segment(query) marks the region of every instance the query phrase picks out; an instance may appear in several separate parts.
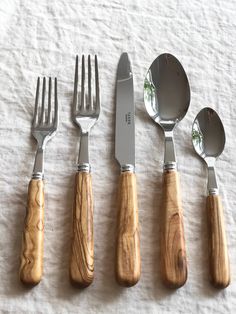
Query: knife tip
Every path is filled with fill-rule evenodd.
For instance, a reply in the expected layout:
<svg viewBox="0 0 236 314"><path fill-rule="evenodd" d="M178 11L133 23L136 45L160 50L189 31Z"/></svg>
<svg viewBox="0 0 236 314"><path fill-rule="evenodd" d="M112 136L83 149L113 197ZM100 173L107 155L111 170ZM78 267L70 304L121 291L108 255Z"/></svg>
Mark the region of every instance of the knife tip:
<svg viewBox="0 0 236 314"><path fill-rule="evenodd" d="M121 62L124 63L128 63L126 62L130 63L129 57L127 52L123 52L120 57L120 59L119 63Z"/></svg>
<svg viewBox="0 0 236 314"><path fill-rule="evenodd" d="M127 52L123 52L121 55L121 57L125 57L128 58L128 53Z"/></svg>
<svg viewBox="0 0 236 314"><path fill-rule="evenodd" d="M132 74L131 66L128 54L127 52L123 52L120 57L120 58L118 66L118 71L117 73L118 79L124 79L129 78Z"/></svg>

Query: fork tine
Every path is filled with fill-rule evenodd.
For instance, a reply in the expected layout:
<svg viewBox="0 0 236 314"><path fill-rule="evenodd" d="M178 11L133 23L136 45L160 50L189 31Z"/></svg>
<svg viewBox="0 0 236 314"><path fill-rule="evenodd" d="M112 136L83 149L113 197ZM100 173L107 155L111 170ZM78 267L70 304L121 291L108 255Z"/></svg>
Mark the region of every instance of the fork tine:
<svg viewBox="0 0 236 314"><path fill-rule="evenodd" d="M49 125L51 122L51 77L49 77L48 90L48 115L47 124Z"/></svg>
<svg viewBox="0 0 236 314"><path fill-rule="evenodd" d="M36 127L38 118L38 105L39 93L40 83L40 79L38 76L37 82L36 93L35 102L35 106L33 119L32 126L35 127Z"/></svg>
<svg viewBox="0 0 236 314"><path fill-rule="evenodd" d="M92 79L91 74L91 59L89 54L88 59L88 105L89 109L92 109L93 106L92 101L92 95L91 91L92 89L91 85L92 87L91 83Z"/></svg>
<svg viewBox="0 0 236 314"><path fill-rule="evenodd" d="M78 84L78 55L76 55L75 71L74 80L74 87L73 102L73 113L75 116L76 112L77 104L77 100Z"/></svg>
<svg viewBox="0 0 236 314"><path fill-rule="evenodd" d="M46 79L44 76L43 81L42 96L41 114L40 116L39 123L40 124L42 125L44 121L45 111L44 106L45 108L45 95L46 83Z"/></svg>
<svg viewBox="0 0 236 314"><path fill-rule="evenodd" d="M56 129L58 126L59 117L58 106L57 91L57 78L55 78L54 81L54 100L55 104L54 111L54 119L53 124Z"/></svg>
<svg viewBox="0 0 236 314"><path fill-rule="evenodd" d="M82 63L81 78L81 109L84 110L85 110L85 66L84 55L82 55Z"/></svg>
<svg viewBox="0 0 236 314"><path fill-rule="evenodd" d="M99 85L99 81L98 66L97 55L95 55L95 91L96 89L95 94L95 110L98 115L100 112L100 94Z"/></svg>

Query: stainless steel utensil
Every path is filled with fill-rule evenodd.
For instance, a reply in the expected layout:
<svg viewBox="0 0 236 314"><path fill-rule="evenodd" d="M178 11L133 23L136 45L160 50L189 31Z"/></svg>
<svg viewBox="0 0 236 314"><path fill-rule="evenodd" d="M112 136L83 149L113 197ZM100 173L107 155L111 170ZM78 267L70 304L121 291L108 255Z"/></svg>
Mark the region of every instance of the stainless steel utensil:
<svg viewBox="0 0 236 314"><path fill-rule="evenodd" d="M37 142L37 149L34 166L32 178L29 184L27 209L23 234L20 273L20 279L24 284L35 285L39 283L42 277L43 271L43 251L44 229L44 151L47 143L56 133L58 126L58 111L57 88L57 79L54 80L54 106L51 105L52 85L52 81L49 77L48 84L48 104L46 109L45 103L46 93L46 79L44 76L43 80L41 105L39 100L40 88L40 78L38 78L37 82L35 106L32 128L32 134Z"/></svg>
<svg viewBox="0 0 236 314"><path fill-rule="evenodd" d="M80 146L78 162L78 171L75 178L75 195L73 209L73 232L70 267L70 276L72 283L76 284L82 287L90 285L93 280L94 274L94 250L93 227L93 201L92 188L91 167L89 161L88 139L90 130L98 120L100 112L100 102L99 81L97 56L95 56L94 67L94 85L93 83L92 74L93 74L90 55L88 56L87 79L87 94L85 84L86 79L85 70L85 59L82 55L81 78L81 91L78 96L78 57L77 55L76 60L74 86L73 109L73 121L80 129Z"/></svg>
<svg viewBox="0 0 236 314"><path fill-rule="evenodd" d="M215 161L223 151L225 144L225 134L223 125L218 115L213 109L206 107L199 112L194 121L192 129L192 140L193 146L197 154L206 162L208 169L208 184L207 209L209 244L209 251L210 271L211 281L213 285L220 288L224 288L228 286L230 282L230 277L229 262L225 229L222 204L219 194L215 171Z"/></svg>
<svg viewBox="0 0 236 314"><path fill-rule="evenodd" d="M116 273L116 278L119 284L126 286L132 286L137 283L140 277L140 254L139 231L138 218L137 195L135 169L135 114L133 88L133 76L130 61L127 53L123 53L120 58L117 71L116 94L116 117L115 140L115 156L120 165L121 173L119 181L118 198L118 219Z"/></svg>
<svg viewBox="0 0 236 314"><path fill-rule="evenodd" d="M183 286L187 279L187 269L184 234L182 207L180 193L179 177L177 171L177 166L173 138L173 131L175 127L184 117L188 109L190 102L190 90L188 80L185 72L181 64L175 57L170 54L164 53L156 58L151 65L146 75L144 85L144 100L147 112L154 121L161 126L165 136L164 175L163 173L163 193L162 210L163 220L161 228L161 271L164 283L170 287L177 288Z"/></svg>

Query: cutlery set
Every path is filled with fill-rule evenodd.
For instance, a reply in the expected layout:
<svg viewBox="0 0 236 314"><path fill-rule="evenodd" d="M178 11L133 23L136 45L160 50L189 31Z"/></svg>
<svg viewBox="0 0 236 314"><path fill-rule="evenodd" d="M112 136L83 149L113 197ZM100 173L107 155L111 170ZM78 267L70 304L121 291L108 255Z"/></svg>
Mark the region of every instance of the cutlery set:
<svg viewBox="0 0 236 314"><path fill-rule="evenodd" d="M160 251L161 273L163 283L170 288L178 288L184 285L187 279L187 264L180 185L174 142L173 131L186 114L190 103L190 89L186 73L178 60L170 54L165 53L155 59L147 72L144 82L144 102L148 114L163 130L165 141L161 218L161 236ZM117 200L117 229L115 274L117 282L122 286L131 287L139 281L141 270L138 207L135 168L135 115L133 77L130 60L127 53L123 53L120 58L117 71L116 94L115 156L120 166ZM79 83L79 60L76 56L72 118L76 126L80 127L80 144L74 193L73 212L73 221L69 275L72 283L80 287L87 287L92 283L94 276L93 201L91 167L89 160L89 132L100 116L100 94L97 55L92 62L90 55L86 63L84 55L81 62L81 78ZM42 83L42 92L40 97L40 78L38 78L36 92L35 106L32 127L32 134L37 141L37 150L32 177L28 189L27 208L23 233L20 272L20 279L24 284L35 285L40 282L43 272L44 210L44 152L46 144L56 133L58 125L57 81L50 78L46 88L46 77ZM217 157L222 153L225 143L225 135L223 125L217 113L212 108L204 108L198 114L193 122L192 133L193 146L197 154L205 160L208 168L208 192L206 210L209 244L209 270L211 282L215 287L224 288L230 284L230 273L222 204L219 195L214 165Z"/></svg>

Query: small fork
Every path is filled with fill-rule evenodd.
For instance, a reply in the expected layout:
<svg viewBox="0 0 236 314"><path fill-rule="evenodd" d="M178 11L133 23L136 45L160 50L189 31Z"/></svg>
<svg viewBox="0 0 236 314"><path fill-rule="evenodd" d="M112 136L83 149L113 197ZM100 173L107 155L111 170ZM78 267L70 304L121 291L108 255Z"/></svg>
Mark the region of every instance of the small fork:
<svg viewBox="0 0 236 314"><path fill-rule="evenodd" d="M33 171L32 178L29 184L28 191L27 211L26 212L25 222L22 240L21 262L19 275L22 282L31 285L35 285L39 283L42 277L43 271L44 221L44 152L46 144L56 133L58 126L58 111L57 88L57 79L54 80L54 107L51 103L52 93L52 79L49 77L48 84L48 100L47 111L45 107L46 89L46 79L44 76L43 81L41 106L39 106L40 82L40 78L38 78L37 83L34 114L31 132L37 143L37 149Z"/></svg>
<svg viewBox="0 0 236 314"><path fill-rule="evenodd" d="M85 91L85 58L83 54L82 58L81 75L81 91L78 95L78 56L76 56L73 104L73 121L80 129L80 145L77 172L75 178L75 190L73 210L73 229L70 266L70 278L72 283L82 287L86 287L92 283L94 275L94 250L93 227L93 201L92 188L91 167L89 161L89 157L88 142L90 129L94 126L99 117L100 111L100 98L97 55L95 55L94 69L95 95L93 95L92 89L92 69L90 56L88 56L87 85L87 94Z"/></svg>

